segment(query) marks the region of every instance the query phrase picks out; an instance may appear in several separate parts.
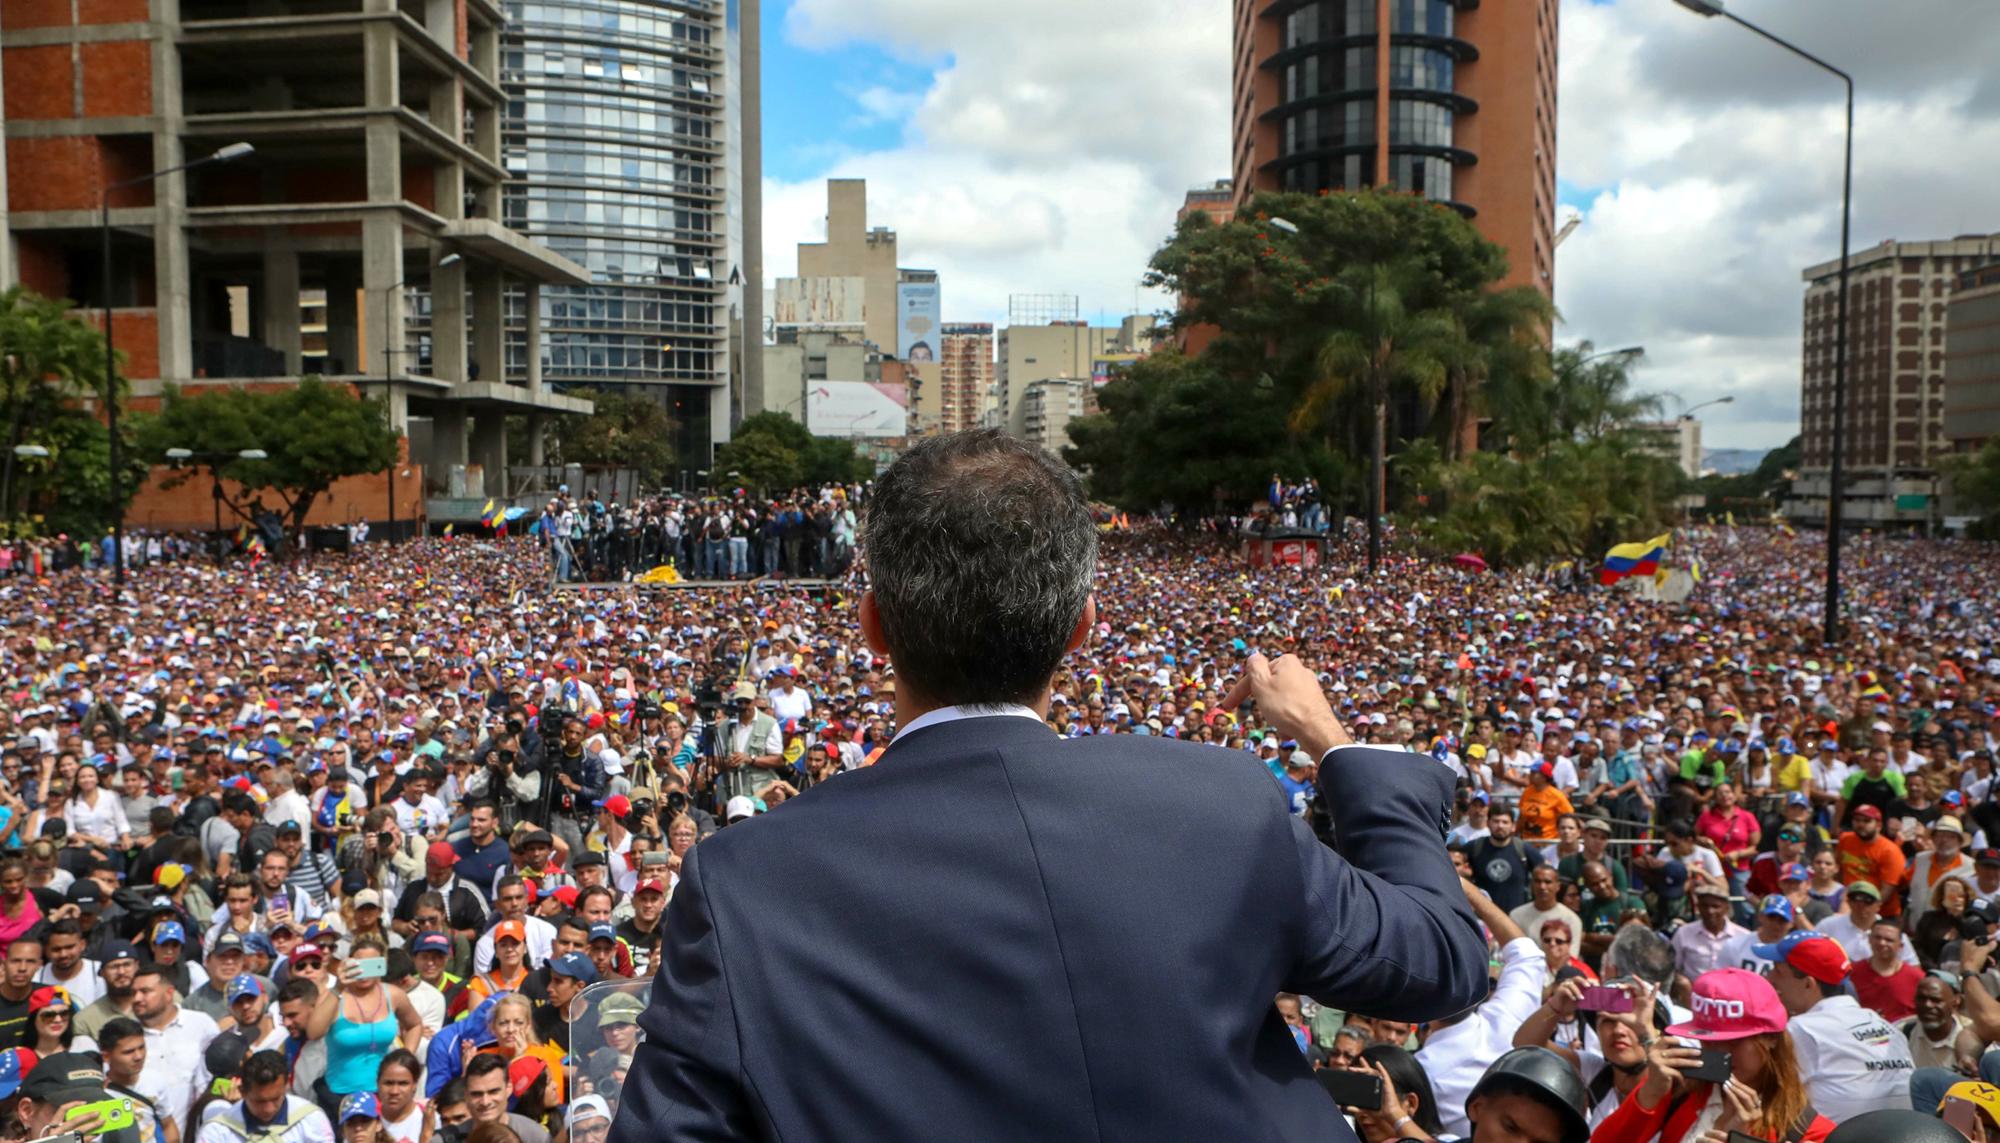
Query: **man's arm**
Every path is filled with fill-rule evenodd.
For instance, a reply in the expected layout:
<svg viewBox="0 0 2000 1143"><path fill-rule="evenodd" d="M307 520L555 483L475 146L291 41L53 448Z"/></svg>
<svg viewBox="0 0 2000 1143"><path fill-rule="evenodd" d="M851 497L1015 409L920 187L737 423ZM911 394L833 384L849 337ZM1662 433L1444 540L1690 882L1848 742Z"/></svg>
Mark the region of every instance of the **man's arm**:
<svg viewBox="0 0 2000 1143"><path fill-rule="evenodd" d="M613 1124L609 1143L649 1143L656 1139L732 1141L757 1136L749 1100L740 1078L742 1066L735 1020L720 942L709 906L698 853L690 850L666 917L666 934L650 1006L639 1021L646 1036L637 1049L623 1092L623 1105Z"/></svg>

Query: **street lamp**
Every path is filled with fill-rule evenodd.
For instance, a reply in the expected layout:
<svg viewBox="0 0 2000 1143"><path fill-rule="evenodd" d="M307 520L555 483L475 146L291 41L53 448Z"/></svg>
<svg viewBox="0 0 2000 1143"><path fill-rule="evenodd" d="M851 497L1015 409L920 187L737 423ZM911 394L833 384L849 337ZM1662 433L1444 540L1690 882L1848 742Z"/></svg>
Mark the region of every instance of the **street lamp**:
<svg viewBox="0 0 2000 1143"><path fill-rule="evenodd" d="M1279 231L1296 236L1300 233L1299 227L1287 219L1280 217L1274 217L1269 220L1270 227Z"/></svg>
<svg viewBox="0 0 2000 1143"><path fill-rule="evenodd" d="M1723 0L1675 0L1681 6L1706 18L1722 16L1841 79L1846 89L1846 127L1843 183L1841 238L1836 334L1832 440L1830 449L1824 640L1831 647L1840 637L1840 558L1844 491L1843 470L1846 405L1846 366L1848 342L1848 311L1854 119L1854 85L1851 75L1814 55L1725 9Z"/></svg>
<svg viewBox="0 0 2000 1143"><path fill-rule="evenodd" d="M1730 395L1703 402L1683 410L1680 419L1690 421L1694 419L1694 414L1700 410L1708 407L1731 404L1736 400L1735 396Z"/></svg>
<svg viewBox="0 0 2000 1143"><path fill-rule="evenodd" d="M13 460L18 459L24 461L49 458L51 451L44 446L32 444L20 444L15 446L7 460L4 487L0 489L0 511L4 511L10 522L13 514L13 506L11 492L13 469Z"/></svg>
<svg viewBox="0 0 2000 1143"><path fill-rule="evenodd" d="M1602 358L1615 357L1637 358L1645 355L1646 351L1643 346L1633 346L1624 348L1596 353L1584 358L1579 364L1587 364Z"/></svg>
<svg viewBox="0 0 2000 1143"><path fill-rule="evenodd" d="M246 141L224 146L206 157L105 186L101 198L101 244L106 376L104 380L109 438L108 450L111 500L114 507L114 583L121 588L124 582L125 561L123 548L122 453L118 424L119 404L115 387L115 353L113 333L112 292L113 264L110 213L110 199L114 191L148 183L170 174L179 173L208 165L233 161L253 153L254 146Z"/></svg>
<svg viewBox="0 0 2000 1143"><path fill-rule="evenodd" d="M383 348L385 363L385 382L393 389L395 383L393 376L394 371L393 356L413 352L398 346L391 346L391 332L385 328ZM432 269L438 269L453 265L461 261L461 255L455 252L444 255ZM405 278L385 288L384 310L386 316L387 308L386 301L389 294L410 284L410 280Z"/></svg>

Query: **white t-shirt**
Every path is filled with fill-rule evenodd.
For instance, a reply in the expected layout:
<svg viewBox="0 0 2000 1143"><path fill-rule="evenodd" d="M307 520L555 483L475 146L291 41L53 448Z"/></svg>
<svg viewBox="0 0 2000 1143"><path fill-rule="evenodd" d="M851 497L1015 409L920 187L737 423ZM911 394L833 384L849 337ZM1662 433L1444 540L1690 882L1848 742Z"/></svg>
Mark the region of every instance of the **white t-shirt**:
<svg viewBox="0 0 2000 1143"><path fill-rule="evenodd" d="M1562 920L1571 931L1572 950L1581 947L1582 927L1580 919L1572 910L1558 902L1551 910L1539 910L1531 900L1510 912L1510 918L1530 940L1539 941L1542 925L1551 920Z"/></svg>
<svg viewBox="0 0 2000 1143"><path fill-rule="evenodd" d="M406 798L398 797L391 803L398 828L406 834L419 837L427 835L430 829L450 822L449 810L433 795L425 794L416 805L411 805Z"/></svg>
<svg viewBox="0 0 2000 1143"><path fill-rule="evenodd" d="M1823 934L1839 942L1847 952L1851 961L1858 963L1872 958L1868 931L1856 925L1848 913L1838 913L1829 916L1818 925L1818 930ZM1904 935L1901 958L1905 963L1915 966L1921 966L1909 937Z"/></svg>
<svg viewBox="0 0 2000 1143"><path fill-rule="evenodd" d="M1810 1010L1791 1019L1789 1030L1802 1078L1816 1111L1839 1124L1869 1111L1910 1106L1910 1081L1915 1067L1906 1041L1876 1012L1862 1008L1854 997L1843 995L1824 998Z"/></svg>
<svg viewBox="0 0 2000 1143"><path fill-rule="evenodd" d="M810 694L795 685L788 696L782 689L773 689L769 695L772 713L781 723L788 720L803 720L809 716L813 706Z"/></svg>
<svg viewBox="0 0 2000 1143"><path fill-rule="evenodd" d="M1724 945L1717 967L1744 969L1767 977L1774 967L1774 962L1756 955L1752 950L1762 942L1755 932L1746 932Z"/></svg>
<svg viewBox="0 0 2000 1143"><path fill-rule="evenodd" d="M98 962L82 958L78 963L76 976L68 980L58 979L52 965L45 963L33 978L35 984L60 986L68 990L77 1009L85 1007L99 999L105 994L105 987L101 979Z"/></svg>
<svg viewBox="0 0 2000 1143"><path fill-rule="evenodd" d="M1690 854L1684 857L1677 857L1664 845L1657 850L1657 856L1664 860L1679 860L1690 874L1690 879L1696 874L1701 874L1715 882L1723 882L1725 877L1721 860L1715 852L1702 846L1697 845Z"/></svg>

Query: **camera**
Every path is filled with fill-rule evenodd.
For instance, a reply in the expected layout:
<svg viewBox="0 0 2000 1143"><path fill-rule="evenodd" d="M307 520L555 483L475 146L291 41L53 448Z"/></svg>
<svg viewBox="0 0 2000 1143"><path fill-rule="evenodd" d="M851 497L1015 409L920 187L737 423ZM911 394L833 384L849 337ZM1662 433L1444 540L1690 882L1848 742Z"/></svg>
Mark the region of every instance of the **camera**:
<svg viewBox="0 0 2000 1143"><path fill-rule="evenodd" d="M509 716L505 722L505 731L510 736L519 736L524 732L525 726L521 718Z"/></svg>
<svg viewBox="0 0 2000 1143"><path fill-rule="evenodd" d="M670 818L679 816L685 813L688 805L687 795L681 790L671 790L664 796L664 802Z"/></svg>
<svg viewBox="0 0 2000 1143"><path fill-rule="evenodd" d="M636 702L634 710L634 718L642 720L655 720L661 717L661 708L657 703L649 699L641 699Z"/></svg>
<svg viewBox="0 0 2000 1143"><path fill-rule="evenodd" d="M641 799L631 803L631 808L627 820L628 824L640 822L654 813L657 804L651 799Z"/></svg>
<svg viewBox="0 0 2000 1143"><path fill-rule="evenodd" d="M514 775L521 777L525 777L535 772L535 766L533 760L525 756L516 755L509 760L509 764Z"/></svg>
<svg viewBox="0 0 2000 1143"><path fill-rule="evenodd" d="M1988 898L1980 898L1971 902L1956 922L1956 927L1962 938L1973 941L1982 941L1991 936L1996 928L2000 928L2000 905Z"/></svg>

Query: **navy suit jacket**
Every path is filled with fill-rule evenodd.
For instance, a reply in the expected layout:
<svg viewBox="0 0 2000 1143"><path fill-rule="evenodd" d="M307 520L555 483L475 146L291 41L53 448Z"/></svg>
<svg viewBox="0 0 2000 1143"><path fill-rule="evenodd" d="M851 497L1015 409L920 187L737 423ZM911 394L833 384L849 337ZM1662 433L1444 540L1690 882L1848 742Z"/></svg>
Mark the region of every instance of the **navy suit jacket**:
<svg viewBox="0 0 2000 1143"><path fill-rule="evenodd" d="M1338 1009L1415 1022L1449 1017L1486 998L1488 952L1442 841L1452 786L1450 771L1422 755L1360 747L1333 751L1320 773L1342 852L1325 848L1287 807L1268 770L1240 753L1153 737L1107 736L1066 741L1028 718L993 715L921 727L893 745L874 767L842 775L691 850L667 914L664 952L610 1143L676 1140L1351 1140L1272 1003L1278 991L1302 992Z"/></svg>

